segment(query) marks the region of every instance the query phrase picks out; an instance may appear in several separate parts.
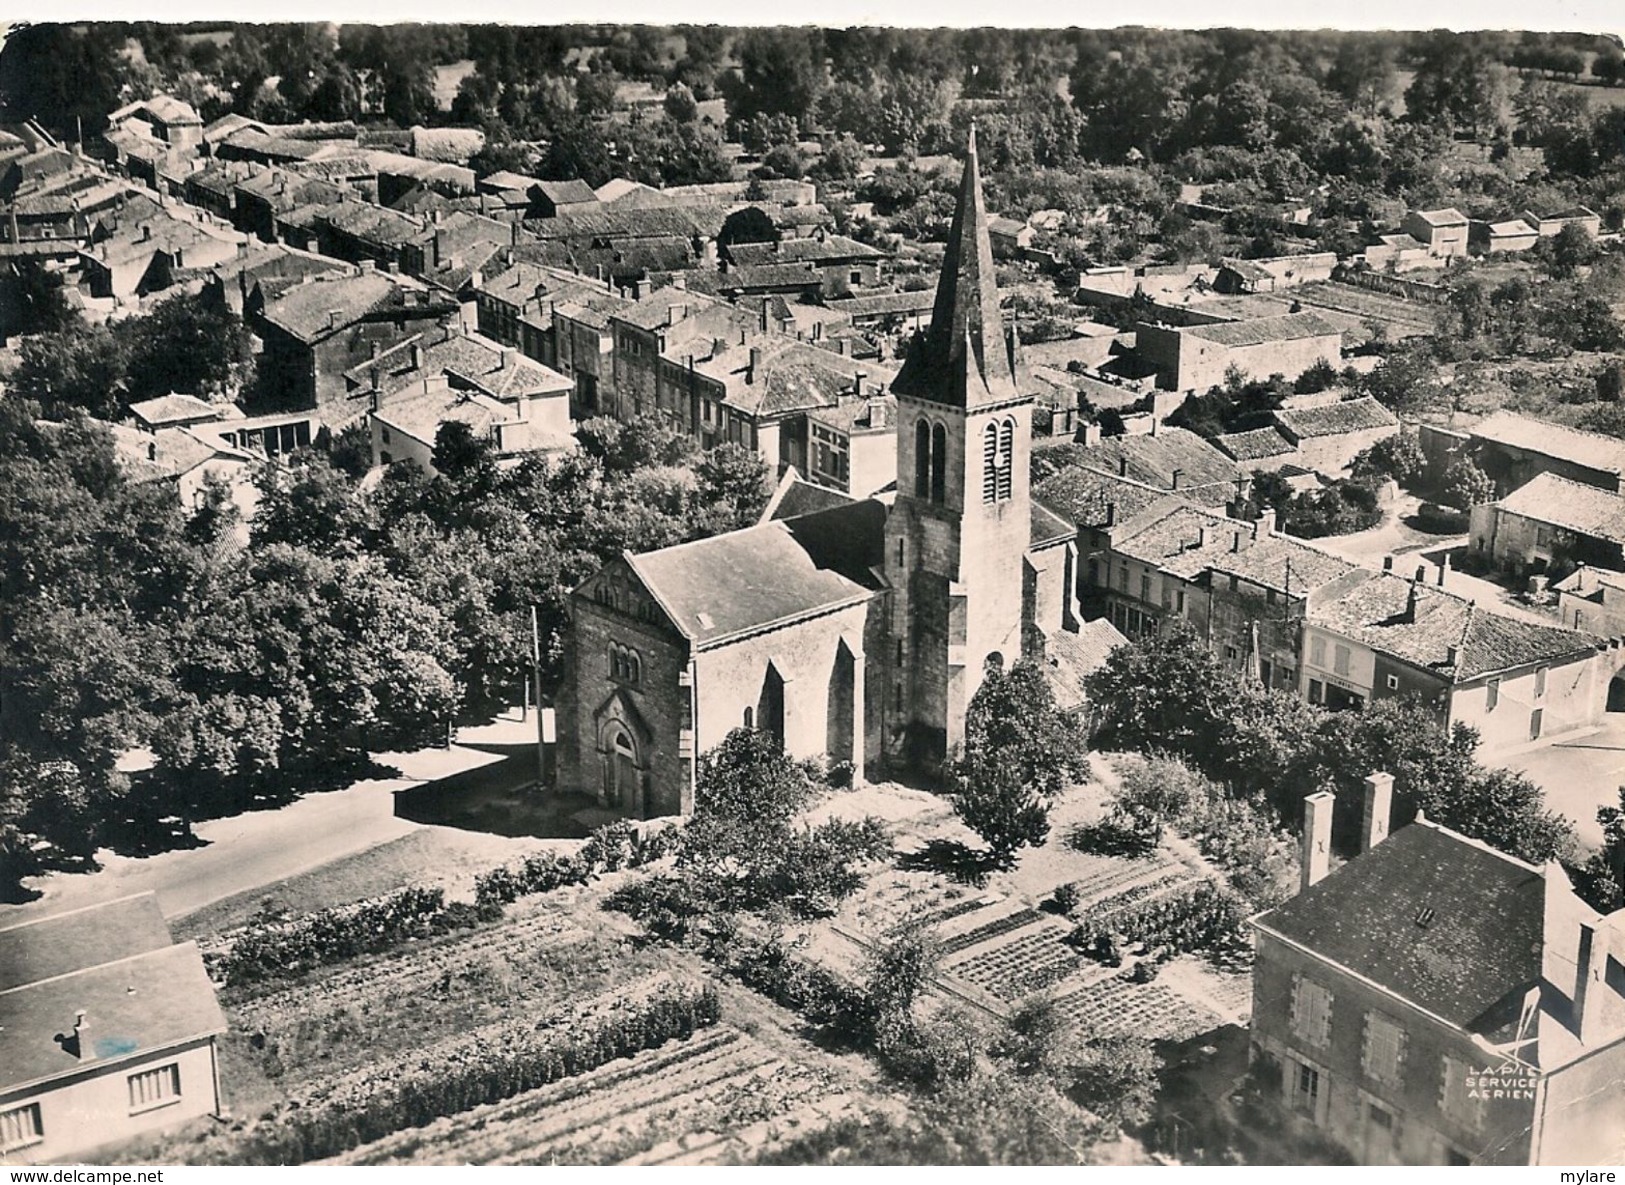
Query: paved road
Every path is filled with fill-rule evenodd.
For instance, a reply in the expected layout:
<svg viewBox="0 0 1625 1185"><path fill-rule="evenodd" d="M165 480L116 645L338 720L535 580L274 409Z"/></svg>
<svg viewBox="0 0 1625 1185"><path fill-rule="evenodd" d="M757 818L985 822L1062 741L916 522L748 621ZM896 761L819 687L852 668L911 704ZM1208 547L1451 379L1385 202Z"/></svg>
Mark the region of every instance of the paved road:
<svg viewBox="0 0 1625 1185"><path fill-rule="evenodd" d="M1581 841L1589 846L1599 846L1602 836L1595 817L1598 806L1619 806L1619 788L1625 784L1625 715L1611 714L1605 727L1598 732L1510 758L1504 764L1525 773L1545 791L1548 807L1573 821Z"/></svg>
<svg viewBox="0 0 1625 1185"><path fill-rule="evenodd" d="M394 792L426 781L502 762L501 756L456 746L448 750L432 749L410 754L380 754L379 761L400 771L402 778L364 781L342 790L311 794L286 807L200 823L193 830L203 846L144 857L127 857L104 851L100 855L101 870L92 874L54 874L30 882L44 897L23 907L0 907L0 919L50 913L152 889L165 916L178 918L219 900L270 885L350 855L381 845L418 829L421 825L396 817Z"/></svg>

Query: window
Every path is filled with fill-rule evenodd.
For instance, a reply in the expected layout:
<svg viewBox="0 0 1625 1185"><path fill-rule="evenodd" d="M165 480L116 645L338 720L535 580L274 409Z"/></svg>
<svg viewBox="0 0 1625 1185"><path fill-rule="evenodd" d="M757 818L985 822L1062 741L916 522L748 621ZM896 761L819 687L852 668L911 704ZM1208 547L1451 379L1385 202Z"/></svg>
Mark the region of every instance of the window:
<svg viewBox="0 0 1625 1185"><path fill-rule="evenodd" d="M1232 574L1228 578L1228 590L1233 593L1237 592L1239 587L1238 577Z"/></svg>
<svg viewBox="0 0 1625 1185"><path fill-rule="evenodd" d="M943 425L937 424L932 431L931 466L931 500L939 504L945 502L946 480L946 457L947 449L946 432Z"/></svg>
<svg viewBox="0 0 1625 1185"><path fill-rule="evenodd" d="M1140 600L1148 602L1152 601L1151 590L1151 579L1149 574L1142 574L1140 580Z"/></svg>
<svg viewBox="0 0 1625 1185"><path fill-rule="evenodd" d="M1341 645L1334 645L1334 661L1333 665L1334 673L1344 676L1348 676L1350 669L1350 651L1348 647Z"/></svg>
<svg viewBox="0 0 1625 1185"><path fill-rule="evenodd" d="M926 498L929 494L929 481L931 458L931 441L930 426L926 420L922 419L916 424L915 455L915 497Z"/></svg>
<svg viewBox="0 0 1625 1185"><path fill-rule="evenodd" d="M1185 594L1183 590L1176 592L1176 611L1182 615L1185 611Z"/></svg>
<svg viewBox="0 0 1625 1185"><path fill-rule="evenodd" d="M1441 1060L1442 1077L1440 1095L1440 1108L1446 1117L1470 1128L1476 1127L1481 1117L1482 1100L1473 1097L1469 1081L1473 1074L1473 1068L1467 1061L1444 1055Z"/></svg>
<svg viewBox="0 0 1625 1185"><path fill-rule="evenodd" d="M999 466L998 443L998 431L996 423L990 422L985 426L983 433L983 503L996 502L998 495L998 470Z"/></svg>
<svg viewBox="0 0 1625 1185"><path fill-rule="evenodd" d="M895 661L900 668L904 662L905 656L904 641L900 638L896 640L895 649L896 654Z"/></svg>
<svg viewBox="0 0 1625 1185"><path fill-rule="evenodd" d="M135 1112L148 1110L177 1102L180 1096L180 1085L178 1064L172 1064L130 1075L128 1079L130 1111Z"/></svg>
<svg viewBox="0 0 1625 1185"><path fill-rule="evenodd" d="M381 426L380 431L380 438L382 443L387 444L391 444L391 435L388 426Z"/></svg>
<svg viewBox="0 0 1625 1185"><path fill-rule="evenodd" d="M641 682L641 657L635 650L622 646L612 644L610 648L610 676L613 680L635 686Z"/></svg>
<svg viewBox="0 0 1625 1185"><path fill-rule="evenodd" d="M861 271L851 271L849 274L849 283L853 285L860 285L862 282L862 275Z"/></svg>
<svg viewBox="0 0 1625 1185"><path fill-rule="evenodd" d="M1001 501L1012 497L1013 483L1013 454L1014 418L1006 418L1001 424L999 436L999 446L1000 464L998 482L998 496Z"/></svg>
<svg viewBox="0 0 1625 1185"><path fill-rule="evenodd" d="M11 1151L41 1142L43 1138L39 1103L32 1103L0 1113L0 1151Z"/></svg>
<svg viewBox="0 0 1625 1185"><path fill-rule="evenodd" d="M1317 1113L1319 1090L1319 1071L1313 1067L1299 1063L1293 1083L1292 1106L1314 1117Z"/></svg>
<svg viewBox="0 0 1625 1185"><path fill-rule="evenodd" d="M1324 704L1324 686L1322 682L1317 680L1309 680L1309 703L1316 705Z"/></svg>
<svg viewBox="0 0 1625 1185"><path fill-rule="evenodd" d="M1486 711L1493 711L1498 705L1501 681L1498 677L1488 680L1486 698Z"/></svg>
<svg viewBox="0 0 1625 1185"><path fill-rule="evenodd" d="M1325 652L1326 646L1324 638L1316 636L1311 638L1310 649L1310 660L1315 666L1325 667Z"/></svg>
<svg viewBox="0 0 1625 1185"><path fill-rule="evenodd" d="M905 561L905 545L904 541L901 537L897 540L895 549L896 557L896 566L900 568L904 567Z"/></svg>
<svg viewBox="0 0 1625 1185"><path fill-rule="evenodd" d="M1397 690L1399 687L1399 680L1397 676L1391 674L1386 677L1386 685L1389 690Z"/></svg>
<svg viewBox="0 0 1625 1185"><path fill-rule="evenodd" d="M1324 1047L1330 1044L1331 1009L1332 997L1328 989L1301 975L1294 976L1291 1006L1291 1027L1294 1034L1301 1040L1313 1046Z"/></svg>
<svg viewBox="0 0 1625 1185"><path fill-rule="evenodd" d="M750 706L743 709L743 727L748 730L754 729L754 710Z"/></svg>
<svg viewBox="0 0 1625 1185"><path fill-rule="evenodd" d="M1405 1041L1405 1033L1397 1023L1375 1012L1366 1015L1363 1039L1362 1064L1365 1075L1377 1082L1396 1087L1401 1084Z"/></svg>
<svg viewBox="0 0 1625 1185"><path fill-rule="evenodd" d="M1277 592L1273 589L1268 589L1266 592L1266 598L1267 604L1272 605L1277 604Z"/></svg>
<svg viewBox="0 0 1625 1185"><path fill-rule="evenodd" d="M1227 645L1225 648L1225 656L1228 661L1235 661L1238 657L1238 652L1236 647Z"/></svg>
<svg viewBox="0 0 1625 1185"><path fill-rule="evenodd" d="M1538 667L1535 673L1534 688L1534 694L1535 698L1542 698L1546 693L1548 670L1547 666Z"/></svg>
<svg viewBox="0 0 1625 1185"><path fill-rule="evenodd" d="M1119 591L1126 592L1128 587L1128 582L1129 572L1126 565L1120 568L1119 573L1118 585Z"/></svg>

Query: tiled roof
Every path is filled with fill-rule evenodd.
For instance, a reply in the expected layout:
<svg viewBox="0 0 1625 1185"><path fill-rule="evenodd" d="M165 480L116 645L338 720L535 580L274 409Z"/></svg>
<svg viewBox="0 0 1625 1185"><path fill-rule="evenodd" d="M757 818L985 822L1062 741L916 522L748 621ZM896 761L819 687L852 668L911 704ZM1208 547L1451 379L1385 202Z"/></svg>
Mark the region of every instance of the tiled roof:
<svg viewBox="0 0 1625 1185"><path fill-rule="evenodd" d="M186 427L166 427L150 432L119 425L111 425L116 460L127 479L136 484L176 478L217 457L246 461L254 460L249 454L228 447L219 441L199 434Z"/></svg>
<svg viewBox="0 0 1625 1185"><path fill-rule="evenodd" d="M933 309L934 295L930 290L913 291L876 292L854 297L833 298L828 301L828 306L853 318L884 315L903 315L929 312Z"/></svg>
<svg viewBox="0 0 1625 1185"><path fill-rule="evenodd" d="M264 319L304 341L318 340L335 331L333 321L341 328L375 312L405 306L409 295L426 291L419 282L380 271L363 271L358 273L315 277L290 287L265 304ZM448 305L443 297L439 305Z"/></svg>
<svg viewBox="0 0 1625 1185"><path fill-rule="evenodd" d="M587 210L563 212L552 218L525 220L525 228L544 240L571 239L626 239L681 236L688 237L714 235L726 215L719 207L712 215L702 216L692 207L657 207L642 209L623 209L616 205Z"/></svg>
<svg viewBox="0 0 1625 1185"><path fill-rule="evenodd" d="M370 388L373 370L379 373L379 389L387 395L406 386L421 385L425 377L451 376L465 384L472 384L494 396L511 399L569 392L574 381L512 348L506 348L482 335L452 331L444 337L433 333L420 334L347 371L344 376L353 386ZM420 366L413 366L413 347L420 351Z"/></svg>
<svg viewBox="0 0 1625 1185"><path fill-rule="evenodd" d="M860 398L843 397L835 406L816 409L809 413L809 418L849 433L882 430L892 428L896 420L896 398L888 395ZM884 381L883 375L878 381Z"/></svg>
<svg viewBox="0 0 1625 1185"><path fill-rule="evenodd" d="M1515 236L1523 236L1539 233L1522 218L1488 224L1488 231L1492 237Z"/></svg>
<svg viewBox="0 0 1625 1185"><path fill-rule="evenodd" d="M586 182L579 179L571 179L563 181L537 181L533 183L535 189L554 204L598 203L598 196Z"/></svg>
<svg viewBox="0 0 1625 1185"><path fill-rule="evenodd" d="M1497 503L1503 510L1595 538L1625 545L1625 496L1544 472Z"/></svg>
<svg viewBox="0 0 1625 1185"><path fill-rule="evenodd" d="M1060 629L1046 635L1046 672L1049 676L1058 708L1063 711L1071 711L1082 705L1085 700L1082 684L1086 677L1102 668L1110 654L1116 647L1127 643L1127 639L1108 619L1100 618L1082 623L1077 631Z"/></svg>
<svg viewBox="0 0 1625 1185"><path fill-rule="evenodd" d="M1469 429L1472 437L1577 463L1600 471L1625 474L1625 442L1617 438L1580 430L1529 418L1509 411L1499 411Z"/></svg>
<svg viewBox="0 0 1625 1185"><path fill-rule="evenodd" d="M101 964L169 947L173 940L152 891L69 911L9 922L0 928L0 992Z"/></svg>
<svg viewBox="0 0 1625 1185"><path fill-rule="evenodd" d="M1595 648L1599 640L1591 635L1494 613L1448 591L1388 574L1362 571L1352 572L1334 592L1310 608L1307 618L1313 624L1456 682L1522 666L1568 659ZM1414 614L1408 608L1414 593Z"/></svg>
<svg viewBox="0 0 1625 1185"><path fill-rule="evenodd" d="M734 263L742 267L791 262L821 262L886 258L885 253L853 239L838 235L825 235L803 238L784 239L771 243L745 243L729 246L728 252Z"/></svg>
<svg viewBox="0 0 1625 1185"><path fill-rule="evenodd" d="M533 186L541 183L538 178L502 169L479 179L478 184L482 189L498 191L527 191Z"/></svg>
<svg viewBox="0 0 1625 1185"><path fill-rule="evenodd" d="M354 237L386 246L395 246L414 241L423 235L428 228L419 220L386 208L361 202L341 202L328 206L322 219L331 227Z"/></svg>
<svg viewBox="0 0 1625 1185"><path fill-rule="evenodd" d="M9 1090L84 1071L76 1051L56 1037L72 1030L76 1011L84 1009L97 1067L114 1065L188 1041L220 1034L228 1028L195 943L186 943L79 970L49 981L28 983L0 993L0 1090Z"/></svg>
<svg viewBox="0 0 1625 1185"><path fill-rule="evenodd" d="M220 418L220 409L192 395L173 393L131 404L129 410L131 414L149 426L159 427L174 423Z"/></svg>
<svg viewBox="0 0 1625 1185"><path fill-rule="evenodd" d="M761 345L732 347L720 354L694 364L696 371L724 384L724 402L732 408L763 417L836 405L842 396L852 394L858 372L882 382L891 375L874 375L874 364L857 362L793 339L762 337ZM752 353L758 356L759 364L752 374Z"/></svg>
<svg viewBox="0 0 1625 1185"><path fill-rule="evenodd" d="M787 520L772 522L627 558L634 572L683 633L702 646L736 635L868 599L875 584L869 570L883 562L886 507L870 499Z"/></svg>
<svg viewBox="0 0 1625 1185"><path fill-rule="evenodd" d="M411 131L411 149L413 154L421 158L443 162L462 164L485 146L485 136L482 130L466 128L436 128L414 127Z"/></svg>
<svg viewBox="0 0 1625 1185"><path fill-rule="evenodd" d="M1107 436L1095 445L1072 444L1045 448L1046 460L1050 465L1079 464L1110 475L1126 477L1167 491L1173 489L1175 470L1179 471L1179 487L1182 492L1212 486L1222 501L1234 495L1239 467L1205 438L1186 429L1163 426L1154 434Z"/></svg>
<svg viewBox="0 0 1625 1185"><path fill-rule="evenodd" d="M1211 559L1212 570L1227 575L1233 575L1261 586L1294 595L1301 595L1312 589L1317 589L1353 570L1355 566L1344 558L1287 535L1271 533L1251 540L1244 537L1244 545L1241 551L1222 551Z"/></svg>
<svg viewBox="0 0 1625 1185"><path fill-rule="evenodd" d="M1282 409L1273 413L1277 423L1300 439L1312 438L1352 433L1397 426L1398 420L1391 411L1373 397L1367 396L1319 406L1295 409Z"/></svg>
<svg viewBox="0 0 1625 1185"><path fill-rule="evenodd" d="M1465 1030L1482 1031L1499 1027L1506 1000L1520 997L1542 979L1546 886L1542 871L1424 820L1393 832L1387 839L1256 921L1261 930L1279 935Z"/></svg>
<svg viewBox="0 0 1625 1185"><path fill-rule="evenodd" d="M1224 322L1181 328L1180 333L1234 348L1252 346L1273 342L1295 340L1311 337L1339 335L1340 331L1319 314L1312 312L1300 312L1242 321Z"/></svg>
<svg viewBox="0 0 1625 1185"><path fill-rule="evenodd" d="M818 288L822 282L821 274L808 263L777 263L752 266L738 266L721 275L717 284L719 291L726 292L753 289L807 290Z"/></svg>
<svg viewBox="0 0 1625 1185"><path fill-rule="evenodd" d="M1220 435L1214 438L1215 445L1227 455L1240 462L1253 461L1297 453L1297 448L1276 429L1270 427Z"/></svg>
<svg viewBox="0 0 1625 1185"><path fill-rule="evenodd" d="M515 420L514 411L499 401L474 391L453 389L445 384L434 384L426 389L420 384L406 386L384 396L379 408L372 413L381 422L427 444L433 444L440 426L449 422L465 423L479 438L487 435L494 424Z"/></svg>
<svg viewBox="0 0 1625 1185"><path fill-rule="evenodd" d="M1385 246L1401 251L1412 250L1424 250L1427 246L1409 234L1401 233L1397 234L1384 234L1378 236L1380 242Z"/></svg>
<svg viewBox="0 0 1625 1185"><path fill-rule="evenodd" d="M1125 520L1170 496L1167 491L1153 488L1139 482L1109 476L1081 466L1068 466L1036 482L1033 488L1033 496L1053 506L1060 515L1084 528L1105 526L1109 506L1113 507L1117 521Z"/></svg>

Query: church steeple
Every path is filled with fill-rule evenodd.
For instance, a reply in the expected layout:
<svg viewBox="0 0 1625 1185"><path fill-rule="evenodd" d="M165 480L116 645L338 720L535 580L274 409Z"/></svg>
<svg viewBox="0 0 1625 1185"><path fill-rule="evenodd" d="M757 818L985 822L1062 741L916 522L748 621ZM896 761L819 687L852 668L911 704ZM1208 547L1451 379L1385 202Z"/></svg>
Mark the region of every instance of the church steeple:
<svg viewBox="0 0 1625 1185"><path fill-rule="evenodd" d="M1014 345L1003 330L988 224L981 187L974 122L967 141L965 166L929 327L924 333L916 333L893 387L894 393L965 408L1019 398Z"/></svg>

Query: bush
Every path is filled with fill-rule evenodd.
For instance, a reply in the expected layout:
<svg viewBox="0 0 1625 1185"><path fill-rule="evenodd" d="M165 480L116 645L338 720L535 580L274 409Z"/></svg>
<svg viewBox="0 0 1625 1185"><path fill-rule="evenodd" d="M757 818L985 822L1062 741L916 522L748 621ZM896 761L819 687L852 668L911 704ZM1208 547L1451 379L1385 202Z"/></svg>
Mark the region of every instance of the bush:
<svg viewBox="0 0 1625 1185"><path fill-rule="evenodd" d="M1052 892L1050 899L1055 912L1063 916L1068 916L1077 908L1081 901L1081 892L1076 884L1069 882L1057 886Z"/></svg>
<svg viewBox="0 0 1625 1185"><path fill-rule="evenodd" d="M504 1021L500 1038L489 1030L469 1035L453 1045L434 1048L434 1056L389 1068L393 1072L356 1074L322 1097L278 1118L260 1121L244 1140L244 1163L297 1164L332 1156L398 1131L518 1095L690 1034L717 1021L721 1005L712 985L669 981L642 998L620 997L594 1013L566 1017L564 1026L528 1028Z"/></svg>
<svg viewBox="0 0 1625 1185"><path fill-rule="evenodd" d="M1099 911L1074 931L1070 941L1083 948L1101 948L1103 939L1109 941L1119 934L1149 950L1163 945L1181 953L1225 953L1241 944L1245 909L1236 895L1208 881L1194 888L1136 904L1113 915Z"/></svg>
<svg viewBox="0 0 1625 1185"><path fill-rule="evenodd" d="M580 855L562 855L544 852L528 856L518 865L500 867L475 877L476 903L509 904L521 897L549 891L567 885L585 883L592 873L593 866Z"/></svg>
<svg viewBox="0 0 1625 1185"><path fill-rule="evenodd" d="M461 909L448 914L443 890L409 887L381 897L285 919L260 919L248 925L224 950L207 955L211 973L232 985L297 974L314 967L389 948L411 938L424 937L435 931L473 924L474 916Z"/></svg>

